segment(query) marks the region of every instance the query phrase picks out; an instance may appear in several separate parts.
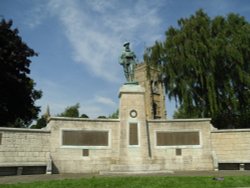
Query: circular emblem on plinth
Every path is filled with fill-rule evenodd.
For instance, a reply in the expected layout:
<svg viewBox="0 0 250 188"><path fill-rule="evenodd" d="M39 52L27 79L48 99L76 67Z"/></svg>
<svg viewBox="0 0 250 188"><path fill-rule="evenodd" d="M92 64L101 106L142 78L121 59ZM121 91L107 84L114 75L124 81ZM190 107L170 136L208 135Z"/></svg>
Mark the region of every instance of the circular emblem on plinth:
<svg viewBox="0 0 250 188"><path fill-rule="evenodd" d="M135 110L131 110L130 113L130 117L135 118L137 117L137 111Z"/></svg>

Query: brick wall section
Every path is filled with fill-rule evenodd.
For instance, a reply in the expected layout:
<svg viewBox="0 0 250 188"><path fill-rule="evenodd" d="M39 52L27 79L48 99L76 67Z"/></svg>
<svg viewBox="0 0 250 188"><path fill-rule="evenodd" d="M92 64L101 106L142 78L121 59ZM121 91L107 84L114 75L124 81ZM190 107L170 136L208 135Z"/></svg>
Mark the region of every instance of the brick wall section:
<svg viewBox="0 0 250 188"><path fill-rule="evenodd" d="M49 156L50 146L50 132L43 130L26 129L8 128L0 128L0 132L2 136L0 148L0 166L12 166L26 164L46 164Z"/></svg>
<svg viewBox="0 0 250 188"><path fill-rule="evenodd" d="M212 131L211 133L211 137L213 149L218 163L250 163L250 129L234 129L232 130L220 130Z"/></svg>

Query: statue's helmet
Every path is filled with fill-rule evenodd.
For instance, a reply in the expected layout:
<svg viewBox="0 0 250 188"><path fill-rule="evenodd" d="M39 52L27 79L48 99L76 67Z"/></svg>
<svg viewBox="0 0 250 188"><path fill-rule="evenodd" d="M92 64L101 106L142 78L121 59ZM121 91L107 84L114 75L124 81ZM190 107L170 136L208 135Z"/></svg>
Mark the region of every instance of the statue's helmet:
<svg viewBox="0 0 250 188"><path fill-rule="evenodd" d="M124 47L129 46L130 43L129 42L125 42L123 45Z"/></svg>

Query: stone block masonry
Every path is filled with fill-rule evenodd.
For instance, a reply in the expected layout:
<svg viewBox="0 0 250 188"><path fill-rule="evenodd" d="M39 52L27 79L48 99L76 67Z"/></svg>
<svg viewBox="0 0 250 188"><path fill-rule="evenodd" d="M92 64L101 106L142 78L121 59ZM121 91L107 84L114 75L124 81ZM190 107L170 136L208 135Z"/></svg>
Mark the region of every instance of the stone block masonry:
<svg viewBox="0 0 250 188"><path fill-rule="evenodd" d="M213 146L213 150L215 159L215 163L216 169L218 169L220 165L226 167L224 168L235 169L240 170L240 168L247 170L249 170L250 164L250 146L249 148L250 140L250 129L229 129L227 130L215 130L211 132L211 141Z"/></svg>
<svg viewBox="0 0 250 188"><path fill-rule="evenodd" d="M115 163L118 159L119 137L119 120L99 119L94 120L79 118L64 118L56 117L51 119L47 128L51 130L50 148L51 156L53 163L53 173L96 173L102 170L109 170L111 164ZM68 132L73 133L79 138L75 141L73 137L67 138L64 137L71 136L68 134ZM85 141L84 136L88 136L93 141L86 140ZM69 140L66 145L62 139L67 139ZM100 140L100 135L99 133L103 134ZM74 143L76 144L69 144Z"/></svg>
<svg viewBox="0 0 250 188"><path fill-rule="evenodd" d="M230 169L239 170L250 170L250 151L249 147L250 139L250 129L238 130L217 130L211 124L209 119L178 119L174 120L158 119L148 119L145 108L145 91L143 87L135 83L131 84L126 84L122 86L119 93L120 103L119 109L120 115L119 119L95 119L52 117L49 122L46 128L41 130L8 128L0 128L0 175L31 174L46 171L56 173L99 173L103 174L156 173L164 173L172 171L201 171Z"/></svg>
<svg viewBox="0 0 250 188"><path fill-rule="evenodd" d="M187 120L148 120L151 154L152 155L151 159L155 164L160 164L167 170L179 171L192 170L213 170L213 164L211 152L212 148L210 140L210 132L214 129L210 123L210 119L191 119ZM164 133L169 144L165 144L157 141L158 133Z"/></svg>
<svg viewBox="0 0 250 188"><path fill-rule="evenodd" d="M7 168L11 171L16 171L17 174L22 174L23 168L27 169L29 166L29 170L33 167L43 167L45 172L48 163L50 150L50 131L42 130L27 129L11 128L0 128L1 141L0 144L0 175L2 169L4 172ZM4 173L3 171L3 175L5 175Z"/></svg>

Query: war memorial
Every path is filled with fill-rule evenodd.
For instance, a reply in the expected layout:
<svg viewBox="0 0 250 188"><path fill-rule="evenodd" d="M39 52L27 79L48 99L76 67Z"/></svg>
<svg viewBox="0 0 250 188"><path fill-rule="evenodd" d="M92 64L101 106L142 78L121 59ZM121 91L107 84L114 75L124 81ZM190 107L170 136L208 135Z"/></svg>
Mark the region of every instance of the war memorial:
<svg viewBox="0 0 250 188"><path fill-rule="evenodd" d="M46 174L57 173L88 173L113 174L158 173L168 173L178 171L206 171L229 170L250 170L250 129L236 129L218 130L210 123L210 119L181 119L167 120L166 115L165 102L163 85L154 72L157 70L152 70L153 73L151 78L147 78L145 64L136 64L135 59L135 54L129 49L129 43L125 43L124 48L119 63L123 66L125 75L127 82L120 87L118 95L120 101L119 108L119 119L96 119L51 117L46 128L42 129L0 128L0 175L14 175L46 173Z"/></svg>

